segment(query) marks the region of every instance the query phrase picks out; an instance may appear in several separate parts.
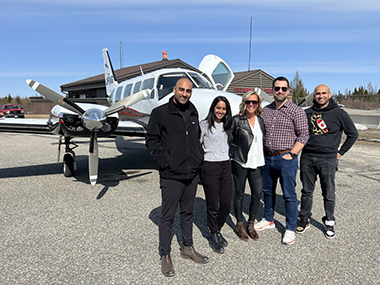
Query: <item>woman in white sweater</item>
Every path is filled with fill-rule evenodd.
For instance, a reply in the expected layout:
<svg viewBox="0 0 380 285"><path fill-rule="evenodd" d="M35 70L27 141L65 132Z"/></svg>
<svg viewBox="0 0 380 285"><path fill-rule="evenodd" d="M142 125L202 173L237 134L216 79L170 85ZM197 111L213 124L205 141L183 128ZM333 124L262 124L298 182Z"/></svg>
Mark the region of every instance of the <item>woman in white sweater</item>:
<svg viewBox="0 0 380 285"><path fill-rule="evenodd" d="M229 138L231 138L230 130L232 117L230 105L226 97L222 96L218 96L214 100L211 105L208 115L204 120L200 122L201 132L201 142L204 152L204 162L201 168L201 173L200 177L202 182L205 193L207 209L207 221L208 227L211 233L211 237L209 243L212 249L218 253L223 253L228 243L220 232L229 214L231 201L232 191L231 163L229 153Z"/></svg>

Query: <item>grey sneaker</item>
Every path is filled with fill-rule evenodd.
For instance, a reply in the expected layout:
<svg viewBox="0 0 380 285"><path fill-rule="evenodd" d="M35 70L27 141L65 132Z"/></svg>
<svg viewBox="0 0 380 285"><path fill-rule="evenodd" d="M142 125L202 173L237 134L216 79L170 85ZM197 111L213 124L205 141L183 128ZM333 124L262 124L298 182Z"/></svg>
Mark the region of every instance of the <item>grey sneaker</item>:
<svg viewBox="0 0 380 285"><path fill-rule="evenodd" d="M296 229L296 233L299 234L303 234L306 230L310 228L310 218L306 219L302 218L301 219L297 228Z"/></svg>

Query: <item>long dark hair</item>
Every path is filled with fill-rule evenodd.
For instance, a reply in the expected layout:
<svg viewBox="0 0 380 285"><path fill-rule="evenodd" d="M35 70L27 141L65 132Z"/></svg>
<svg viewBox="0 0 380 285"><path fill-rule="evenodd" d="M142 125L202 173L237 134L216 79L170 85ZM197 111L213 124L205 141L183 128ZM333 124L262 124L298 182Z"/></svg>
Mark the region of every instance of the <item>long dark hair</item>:
<svg viewBox="0 0 380 285"><path fill-rule="evenodd" d="M226 113L224 117L222 119L224 131L228 133L230 130L232 123L232 114L230 104L227 98L223 96L217 96L213 101L210 107L209 112L205 120L207 120L209 130L211 131L212 127L215 127L215 108L217 104L221 101L223 101L226 105Z"/></svg>

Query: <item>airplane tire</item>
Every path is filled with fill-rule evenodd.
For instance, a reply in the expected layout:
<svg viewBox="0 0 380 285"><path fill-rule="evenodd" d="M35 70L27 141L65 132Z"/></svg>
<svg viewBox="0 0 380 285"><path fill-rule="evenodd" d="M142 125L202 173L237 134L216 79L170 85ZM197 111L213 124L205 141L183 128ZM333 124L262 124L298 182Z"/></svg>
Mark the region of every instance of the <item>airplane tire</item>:
<svg viewBox="0 0 380 285"><path fill-rule="evenodd" d="M69 177L73 176L74 172L74 160L72 155L68 153L67 152L64 156L63 161L63 173L65 177Z"/></svg>

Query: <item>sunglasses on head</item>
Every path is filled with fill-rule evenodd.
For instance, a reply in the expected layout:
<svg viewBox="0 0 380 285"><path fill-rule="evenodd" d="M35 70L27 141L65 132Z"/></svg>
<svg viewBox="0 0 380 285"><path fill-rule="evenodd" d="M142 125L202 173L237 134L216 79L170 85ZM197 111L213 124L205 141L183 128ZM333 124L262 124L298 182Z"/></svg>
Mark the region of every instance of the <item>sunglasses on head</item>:
<svg viewBox="0 0 380 285"><path fill-rule="evenodd" d="M274 90L277 92L280 91L281 88L283 92L286 92L288 89L288 87L282 87L277 86L273 88L275 89Z"/></svg>
<svg viewBox="0 0 380 285"><path fill-rule="evenodd" d="M245 102L246 105L252 104L255 105L258 105L259 102L255 100L248 100L246 101Z"/></svg>

